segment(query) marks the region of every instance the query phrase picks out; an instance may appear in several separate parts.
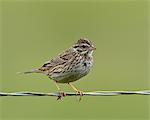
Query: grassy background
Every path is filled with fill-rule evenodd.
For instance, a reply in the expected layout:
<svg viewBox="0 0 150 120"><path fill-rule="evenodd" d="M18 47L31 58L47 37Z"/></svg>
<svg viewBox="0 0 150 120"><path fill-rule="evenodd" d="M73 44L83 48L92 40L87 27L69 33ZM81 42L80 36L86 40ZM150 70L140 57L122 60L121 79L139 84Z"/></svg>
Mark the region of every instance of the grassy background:
<svg viewBox="0 0 150 120"><path fill-rule="evenodd" d="M89 75L74 83L78 88L84 91L105 90L139 90L148 89L148 7L148 2L144 0L142 1L107 0L83 1L66 1L68 0L56 1L47 0L41 1L6 1L0 2L1 6L1 22L2 27L1 32L2 36L1 41L2 45L1 50L1 73L0 90L5 92L28 91L53 92L57 90L53 83L45 76L40 74L24 75L15 74L19 71L25 71L29 69L38 67L51 58L63 50L69 47L81 37L87 37L93 42L97 49L94 54L94 65ZM84 97L80 104L75 97L68 97L61 101L56 101L56 98L52 97L6 97L0 98L1 110L0 115L0 119L5 120L35 120L59 120L63 119L74 120L88 119L99 120L148 120L148 96L119 96L115 97L111 96L91 97ZM66 91L71 91L71 89L66 85L60 85Z"/></svg>

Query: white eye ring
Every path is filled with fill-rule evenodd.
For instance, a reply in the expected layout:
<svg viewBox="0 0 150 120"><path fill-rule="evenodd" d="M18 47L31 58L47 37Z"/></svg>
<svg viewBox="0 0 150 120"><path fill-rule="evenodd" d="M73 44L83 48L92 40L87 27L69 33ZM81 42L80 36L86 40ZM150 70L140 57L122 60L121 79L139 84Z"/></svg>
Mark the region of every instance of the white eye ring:
<svg viewBox="0 0 150 120"><path fill-rule="evenodd" d="M83 45L80 47L85 48L88 46Z"/></svg>

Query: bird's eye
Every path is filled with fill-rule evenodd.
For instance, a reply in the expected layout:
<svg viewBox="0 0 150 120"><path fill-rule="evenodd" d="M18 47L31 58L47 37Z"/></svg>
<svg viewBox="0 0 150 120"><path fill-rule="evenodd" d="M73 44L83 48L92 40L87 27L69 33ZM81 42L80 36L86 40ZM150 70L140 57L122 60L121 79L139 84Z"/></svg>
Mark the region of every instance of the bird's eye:
<svg viewBox="0 0 150 120"><path fill-rule="evenodd" d="M82 45L82 48L86 48L88 46Z"/></svg>

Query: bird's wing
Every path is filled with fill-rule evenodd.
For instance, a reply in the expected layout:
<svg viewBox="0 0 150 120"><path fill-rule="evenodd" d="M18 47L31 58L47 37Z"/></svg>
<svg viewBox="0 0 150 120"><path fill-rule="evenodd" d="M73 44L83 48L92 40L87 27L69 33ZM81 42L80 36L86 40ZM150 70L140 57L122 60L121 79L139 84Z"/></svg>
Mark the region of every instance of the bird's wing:
<svg viewBox="0 0 150 120"><path fill-rule="evenodd" d="M55 67L60 65L67 64L73 57L74 59L75 53L72 49L69 49L60 54L56 57L46 62L43 66L39 68L39 70L44 72L45 71L49 71L53 69Z"/></svg>

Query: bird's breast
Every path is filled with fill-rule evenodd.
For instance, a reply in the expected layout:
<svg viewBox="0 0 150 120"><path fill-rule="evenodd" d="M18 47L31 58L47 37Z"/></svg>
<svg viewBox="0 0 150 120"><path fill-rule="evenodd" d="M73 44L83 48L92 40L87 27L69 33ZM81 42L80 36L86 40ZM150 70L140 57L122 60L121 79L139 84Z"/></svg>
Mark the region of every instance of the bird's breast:
<svg viewBox="0 0 150 120"><path fill-rule="evenodd" d="M86 75L90 70L91 67L93 63L93 59L92 61L91 58L86 59L81 60L81 62L77 65L76 66L75 71L80 74L84 76L84 73Z"/></svg>
<svg viewBox="0 0 150 120"><path fill-rule="evenodd" d="M67 83L75 81L88 74L93 63L93 59L92 58L88 58L84 59L86 58L80 56L80 58L78 58L78 61L72 63L68 68L68 70L66 67L66 70L64 72L59 74L55 74L55 77L54 74L52 75L54 76L53 79L55 79L57 82L62 83Z"/></svg>

